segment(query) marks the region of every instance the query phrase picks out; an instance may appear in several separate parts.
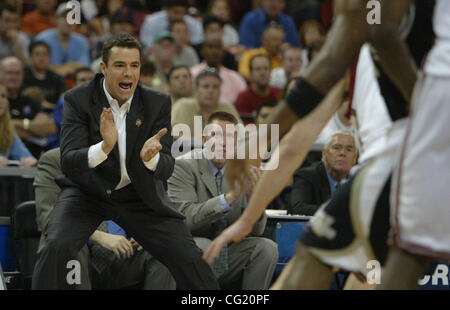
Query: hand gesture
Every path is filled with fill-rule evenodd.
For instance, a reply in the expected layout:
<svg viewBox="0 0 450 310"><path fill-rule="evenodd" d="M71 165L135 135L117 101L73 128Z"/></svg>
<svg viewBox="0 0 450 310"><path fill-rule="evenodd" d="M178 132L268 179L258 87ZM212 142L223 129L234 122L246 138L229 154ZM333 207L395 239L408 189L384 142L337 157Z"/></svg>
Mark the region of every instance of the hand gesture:
<svg viewBox="0 0 450 310"><path fill-rule="evenodd" d="M235 186L235 187L225 194L225 199L227 203L227 204L231 205L233 203L238 199L241 194L241 191L239 186Z"/></svg>
<svg viewBox="0 0 450 310"><path fill-rule="evenodd" d="M103 141L102 149L107 155L113 149L118 139L118 135L113 116L112 109L110 108L104 108L100 117L100 130Z"/></svg>
<svg viewBox="0 0 450 310"><path fill-rule="evenodd" d="M220 235L216 237L205 252L203 256L204 260L211 264L215 261L222 249L227 243L240 241L252 231L252 225L241 218L240 218L230 226L223 231Z"/></svg>
<svg viewBox="0 0 450 310"><path fill-rule="evenodd" d="M0 165L2 165L7 166L8 164L8 158L4 156L0 156Z"/></svg>
<svg viewBox="0 0 450 310"><path fill-rule="evenodd" d="M22 157L20 161L20 165L23 166L27 167L32 166L35 164L36 164L37 160L33 157Z"/></svg>
<svg viewBox="0 0 450 310"><path fill-rule="evenodd" d="M253 180L254 176L253 177L252 167L260 167L262 160L259 155L259 152L257 152L257 158L251 160L249 155L250 153L249 149L250 145L249 141L252 139L257 138L258 133L256 131L250 133L243 138L238 138L237 145L233 159L227 160L226 176L229 184L231 184L231 190L238 190L238 188L243 192L248 193L250 184L249 180ZM243 148L245 151L245 159L238 159L238 150Z"/></svg>
<svg viewBox="0 0 450 310"><path fill-rule="evenodd" d="M143 248L136 240L133 239L135 238L130 238L130 241L133 247L134 248L138 250L136 251L140 251L144 249Z"/></svg>
<svg viewBox="0 0 450 310"><path fill-rule="evenodd" d="M143 161L146 162L150 161L162 148L162 146L160 142L160 139L166 134L168 130L165 128L163 128L155 135L147 140L144 144L140 153L140 156Z"/></svg>

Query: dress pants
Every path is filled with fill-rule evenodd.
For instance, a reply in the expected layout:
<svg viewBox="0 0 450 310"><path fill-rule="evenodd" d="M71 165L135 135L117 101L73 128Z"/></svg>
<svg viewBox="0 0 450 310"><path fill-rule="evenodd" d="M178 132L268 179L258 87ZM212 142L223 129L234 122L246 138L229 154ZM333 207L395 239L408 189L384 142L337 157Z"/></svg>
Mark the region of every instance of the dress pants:
<svg viewBox="0 0 450 310"><path fill-rule="evenodd" d="M239 284L239 289L246 290L267 290L271 283L278 259L278 248L276 243L269 239L262 237L247 237L236 243L230 243L228 246L228 270L218 279L219 283L223 289L236 289L236 284ZM212 241L211 239L200 237L194 237L195 241L200 248L204 250L208 248Z"/></svg>
<svg viewBox="0 0 450 310"><path fill-rule="evenodd" d="M49 226L46 246L43 249L35 267L32 285L32 289L73 289L74 285L69 284L66 278L71 269L67 269L67 263L76 258L79 251L87 241L89 237L96 229L103 220L113 220L126 231L129 236L134 238L147 251L167 267L176 281L178 289L221 289L210 266L202 258L202 252L196 245L185 223L183 218L161 216L155 212L138 197L131 184L123 189L113 191L108 200L99 200L92 196L87 195L78 188L74 187L65 187L61 192L56 203Z"/></svg>
<svg viewBox="0 0 450 310"><path fill-rule="evenodd" d="M93 267L92 274L92 287L102 289L120 289L139 285L138 287L144 290L172 290L176 289L176 284L168 269L161 263L144 250L138 251L136 248L133 255L128 258L117 258L111 250L105 258L110 264L100 275Z"/></svg>

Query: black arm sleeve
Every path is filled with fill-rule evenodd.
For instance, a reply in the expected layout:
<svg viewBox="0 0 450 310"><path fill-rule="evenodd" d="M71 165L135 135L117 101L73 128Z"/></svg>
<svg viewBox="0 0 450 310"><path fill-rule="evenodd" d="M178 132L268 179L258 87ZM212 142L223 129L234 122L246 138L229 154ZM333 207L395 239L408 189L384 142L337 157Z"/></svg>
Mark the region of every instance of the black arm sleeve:
<svg viewBox="0 0 450 310"><path fill-rule="evenodd" d="M286 101L290 108L301 118L302 118L308 114L317 107L324 97L320 92L319 92L303 78L298 77L296 83L286 97Z"/></svg>

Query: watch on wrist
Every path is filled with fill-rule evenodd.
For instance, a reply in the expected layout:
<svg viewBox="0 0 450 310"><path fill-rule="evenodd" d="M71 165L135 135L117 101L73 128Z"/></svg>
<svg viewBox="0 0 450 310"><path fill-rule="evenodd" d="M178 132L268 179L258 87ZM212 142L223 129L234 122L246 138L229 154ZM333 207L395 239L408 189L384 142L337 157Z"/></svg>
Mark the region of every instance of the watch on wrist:
<svg viewBox="0 0 450 310"><path fill-rule="evenodd" d="M24 130L28 130L29 129L29 125L30 121L28 118L24 118L23 121L23 128Z"/></svg>

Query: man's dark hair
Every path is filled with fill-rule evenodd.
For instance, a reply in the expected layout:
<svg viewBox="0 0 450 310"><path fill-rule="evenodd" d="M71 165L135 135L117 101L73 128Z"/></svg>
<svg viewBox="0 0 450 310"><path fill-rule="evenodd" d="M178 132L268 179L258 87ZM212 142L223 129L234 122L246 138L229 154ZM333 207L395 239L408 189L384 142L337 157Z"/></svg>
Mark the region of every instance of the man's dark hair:
<svg viewBox="0 0 450 310"><path fill-rule="evenodd" d="M256 118L257 118L261 110L265 107L273 107L277 106L278 102L275 100L269 100L264 102L260 105L257 107L256 112Z"/></svg>
<svg viewBox="0 0 450 310"><path fill-rule="evenodd" d="M211 76L215 77L221 82L222 82L222 78L220 77L219 73L216 69L212 68L209 68L204 70L199 73L195 80L195 85L198 87L200 83L201 80L206 77Z"/></svg>
<svg viewBox="0 0 450 310"><path fill-rule="evenodd" d="M115 24L124 23L128 23L134 26L133 21L133 16L132 12L129 8L124 6L117 9L113 14L110 19L110 23L111 25Z"/></svg>
<svg viewBox="0 0 450 310"><path fill-rule="evenodd" d="M229 113L222 111L218 111L213 113L212 113L208 120L207 124L209 124L213 122L215 120L217 120L229 122L235 124L235 125L238 124L238 119L237 121L236 117Z"/></svg>
<svg viewBox="0 0 450 310"><path fill-rule="evenodd" d="M208 26L209 25L213 23L218 23L223 29L224 25L223 21L216 16L212 15L207 15L203 20L203 29L206 29Z"/></svg>
<svg viewBox="0 0 450 310"><path fill-rule="evenodd" d="M255 59L260 57L265 58L268 60L269 64L270 67L272 64L270 59L268 55L266 54L258 53L260 54L256 54L251 57L249 61L249 69L251 73L252 69L252 66L253 62Z"/></svg>
<svg viewBox="0 0 450 310"><path fill-rule="evenodd" d="M83 72L93 72L93 70L88 67L81 67L76 70L75 71L73 75L74 81L77 81L78 77L79 74Z"/></svg>
<svg viewBox="0 0 450 310"><path fill-rule="evenodd" d="M153 76L156 72L156 67L154 62L150 60L144 60L141 65L140 71L140 75L143 76Z"/></svg>
<svg viewBox="0 0 450 310"><path fill-rule="evenodd" d="M17 7L9 4L3 4L5 5L0 5L0 16L2 16L3 12L3 11L7 11L13 13L19 14L19 11Z"/></svg>
<svg viewBox="0 0 450 310"><path fill-rule="evenodd" d="M168 79L170 82L172 75L176 70L184 68L182 69L185 69L188 73L190 77L191 75L190 70L188 66L186 65L175 65L177 66L173 66L170 70L168 74Z"/></svg>
<svg viewBox="0 0 450 310"><path fill-rule="evenodd" d="M267 34L269 31L274 30L278 30L283 32L284 34L285 32L283 27L280 23L272 21L264 30L262 36L263 39Z"/></svg>
<svg viewBox="0 0 450 310"><path fill-rule="evenodd" d="M50 55L51 51L51 48L46 42L42 41L33 41L29 46L28 51L29 49L29 54L31 55L35 48L39 46L44 46L48 51Z"/></svg>
<svg viewBox="0 0 450 310"><path fill-rule="evenodd" d="M164 7L168 8L176 6L182 6L188 8L189 6L188 1L186 0L165 0L164 3Z"/></svg>
<svg viewBox="0 0 450 310"><path fill-rule="evenodd" d="M110 55L110 52L112 48L118 46L116 47L131 48L129 49L135 48L139 50L139 52L141 57L141 45L139 41L130 34L129 34L125 32L121 32L119 33L114 35L108 39L106 41L103 46L102 53L102 60L107 66Z"/></svg>
<svg viewBox="0 0 450 310"><path fill-rule="evenodd" d="M173 29L176 24L183 24L187 27L188 27L185 21L183 20L177 20L175 21L169 25L169 29L171 33Z"/></svg>

